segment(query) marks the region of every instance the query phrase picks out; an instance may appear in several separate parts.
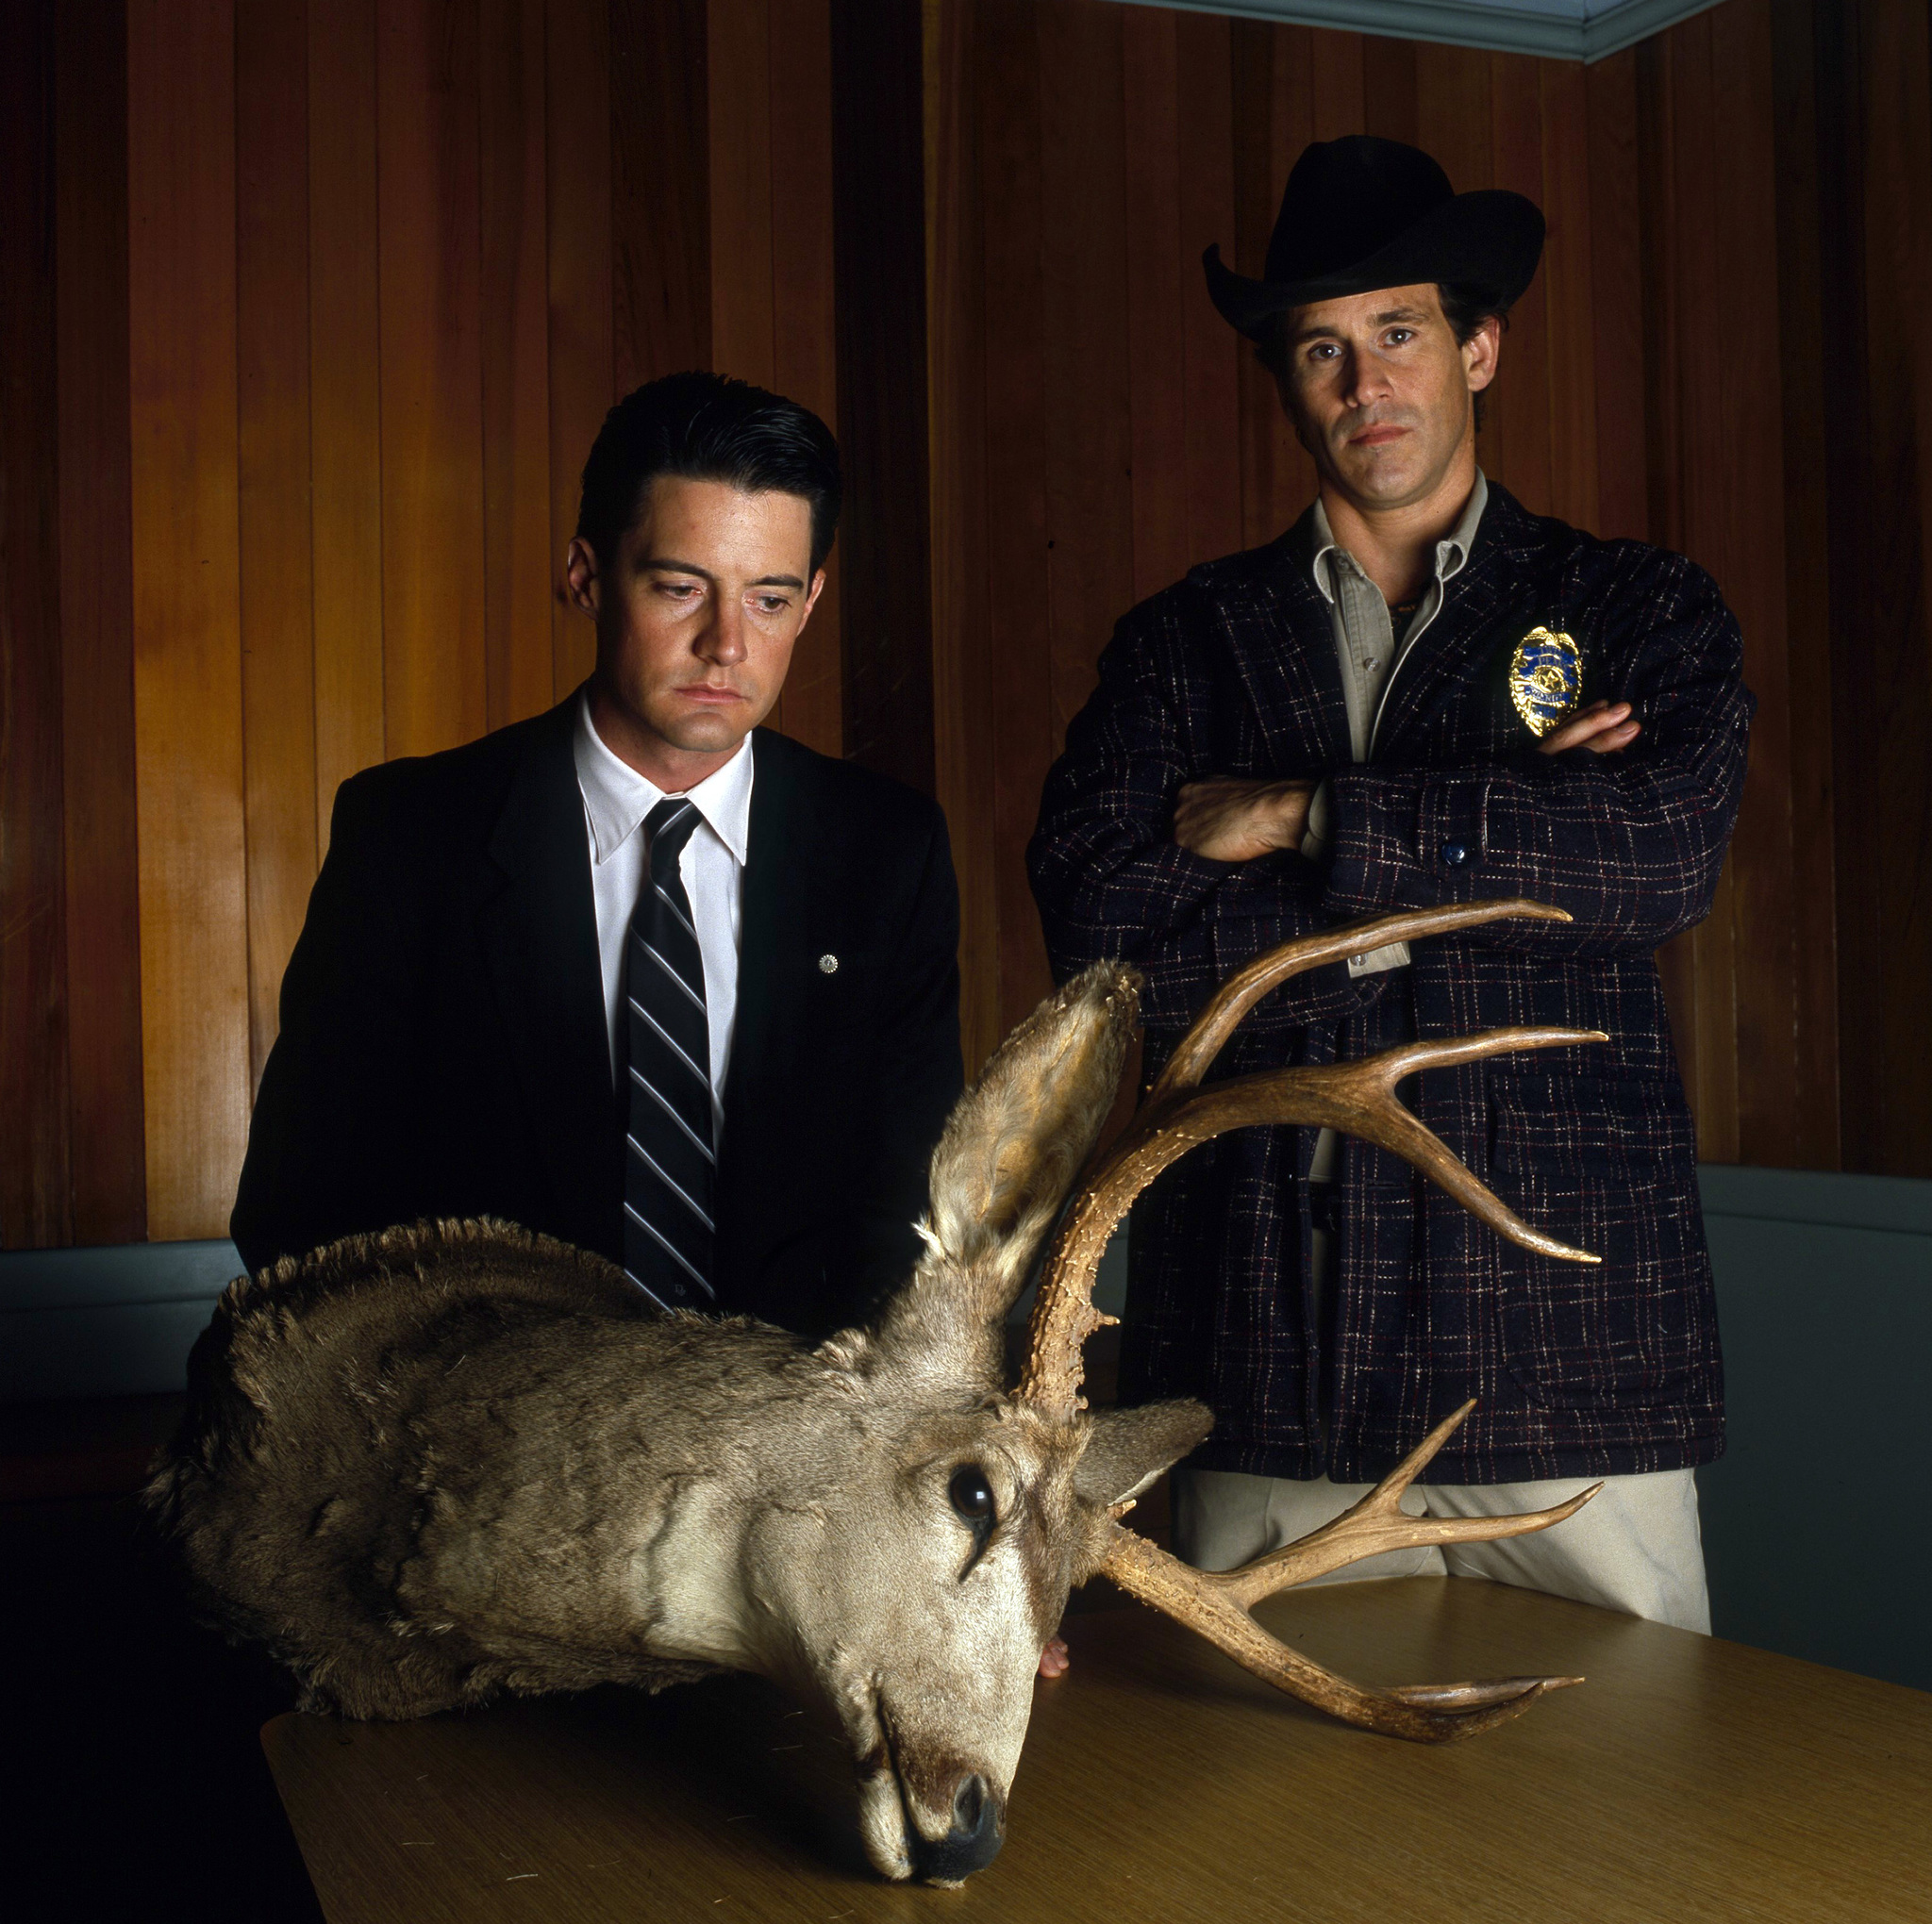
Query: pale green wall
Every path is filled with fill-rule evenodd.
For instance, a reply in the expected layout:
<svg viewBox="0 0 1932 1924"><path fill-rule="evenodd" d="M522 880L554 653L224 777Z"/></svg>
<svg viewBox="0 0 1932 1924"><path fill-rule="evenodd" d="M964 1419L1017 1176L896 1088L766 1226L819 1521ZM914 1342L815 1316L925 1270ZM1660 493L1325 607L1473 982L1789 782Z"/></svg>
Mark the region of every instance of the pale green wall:
<svg viewBox="0 0 1932 1924"><path fill-rule="evenodd" d="M1870 1675L1932 1689L1932 1536L1925 1515L1932 1481L1932 1182L1705 1166L1701 1177L1725 1355L1729 1434L1726 1456L1698 1474L1716 1634Z"/></svg>

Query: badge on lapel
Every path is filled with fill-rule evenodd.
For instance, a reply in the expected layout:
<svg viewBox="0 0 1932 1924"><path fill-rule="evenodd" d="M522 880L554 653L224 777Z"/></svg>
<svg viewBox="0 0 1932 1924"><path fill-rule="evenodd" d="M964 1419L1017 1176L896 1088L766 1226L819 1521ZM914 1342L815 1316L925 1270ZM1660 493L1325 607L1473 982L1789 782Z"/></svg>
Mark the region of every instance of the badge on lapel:
<svg viewBox="0 0 1932 1924"><path fill-rule="evenodd" d="M1508 672L1509 693L1514 708L1532 734L1540 739L1556 727L1577 706L1582 688L1581 652L1569 634L1541 626L1531 629L1516 646Z"/></svg>

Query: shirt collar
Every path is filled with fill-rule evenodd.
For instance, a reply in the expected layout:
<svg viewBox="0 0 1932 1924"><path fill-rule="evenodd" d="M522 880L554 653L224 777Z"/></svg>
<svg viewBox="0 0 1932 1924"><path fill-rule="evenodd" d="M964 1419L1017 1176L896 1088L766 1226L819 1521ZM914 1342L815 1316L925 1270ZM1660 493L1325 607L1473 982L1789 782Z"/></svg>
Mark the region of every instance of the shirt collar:
<svg viewBox="0 0 1932 1924"><path fill-rule="evenodd" d="M601 739L591 718L588 688L579 693L573 746L575 765L591 828L597 865L602 865L625 844L666 793L619 758ZM749 736L732 759L684 794L741 865L746 862L754 760Z"/></svg>
<svg viewBox="0 0 1932 1924"><path fill-rule="evenodd" d="M1488 500L1487 479L1478 468L1474 487L1457 523L1436 546L1436 580L1445 584L1465 567ZM1317 589L1332 605L1336 600L1332 573L1335 563L1331 557L1339 555L1349 566L1360 570L1353 556L1336 540L1319 493L1313 507L1314 553L1310 568Z"/></svg>

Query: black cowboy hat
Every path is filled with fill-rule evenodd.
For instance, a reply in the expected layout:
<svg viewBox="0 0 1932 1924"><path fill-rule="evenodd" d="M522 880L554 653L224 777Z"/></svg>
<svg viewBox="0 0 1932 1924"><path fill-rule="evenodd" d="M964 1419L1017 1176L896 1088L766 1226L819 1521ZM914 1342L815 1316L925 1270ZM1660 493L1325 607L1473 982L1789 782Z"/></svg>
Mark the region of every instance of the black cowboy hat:
<svg viewBox="0 0 1932 1924"><path fill-rule="evenodd" d="M1456 194L1441 164L1415 147L1372 136L1353 136L1307 146L1290 174L1260 280L1239 274L1223 263L1216 244L1203 254L1208 291L1222 316L1250 339L1261 339L1271 319L1291 307L1424 281L1454 284L1503 312L1524 292L1535 274L1544 237L1544 219L1533 202L1512 191L1494 190Z"/></svg>

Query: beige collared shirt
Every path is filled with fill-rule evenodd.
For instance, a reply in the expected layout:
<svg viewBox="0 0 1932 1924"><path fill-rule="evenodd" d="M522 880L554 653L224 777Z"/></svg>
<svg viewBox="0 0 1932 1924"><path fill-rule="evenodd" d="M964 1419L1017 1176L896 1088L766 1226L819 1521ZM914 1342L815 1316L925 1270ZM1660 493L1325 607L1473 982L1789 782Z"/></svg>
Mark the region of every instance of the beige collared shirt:
<svg viewBox="0 0 1932 1924"><path fill-rule="evenodd" d="M1381 592L1351 554L1337 542L1319 496L1314 508L1315 551L1311 572L1316 586L1328 604L1347 709L1352 753L1357 763L1372 759L1387 695L1402 664L1442 609L1448 584L1466 564L1487 501L1487 482L1478 469L1474 489L1455 528L1436 545L1435 573L1397 645L1391 611ZM1311 801L1303 852L1312 856L1322 854L1329 838L1331 806L1328 782L1323 781ZM1409 965L1407 943L1394 943L1347 959L1352 978ZM1336 1180L1339 1144L1335 1130L1320 1131L1310 1164L1309 1180L1320 1183ZM1319 1234L1318 1268L1325 1269L1325 1240Z"/></svg>
<svg viewBox="0 0 1932 1924"><path fill-rule="evenodd" d="M1456 526L1437 543L1435 573L1398 643L1389 605L1375 584L1335 537L1319 496L1313 510L1315 551L1311 566L1312 579L1330 607L1331 622L1343 688L1354 760L1372 760L1378 728L1390 688L1402 664L1442 609L1448 584L1466 564L1488 499L1487 482L1478 469L1474 488ZM1321 855L1330 838L1330 787L1324 780L1311 801L1304 854ZM1348 959L1352 977L1408 964L1407 945L1397 943Z"/></svg>

